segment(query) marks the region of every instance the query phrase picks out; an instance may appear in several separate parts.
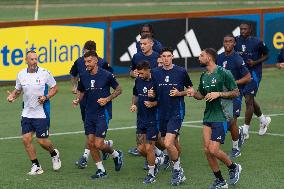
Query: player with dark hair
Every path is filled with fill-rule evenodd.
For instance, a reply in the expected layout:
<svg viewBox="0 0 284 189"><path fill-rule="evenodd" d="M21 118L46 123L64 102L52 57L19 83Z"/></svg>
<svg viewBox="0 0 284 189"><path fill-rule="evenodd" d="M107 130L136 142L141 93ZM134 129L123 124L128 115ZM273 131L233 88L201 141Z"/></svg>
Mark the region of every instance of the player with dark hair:
<svg viewBox="0 0 284 189"><path fill-rule="evenodd" d="M225 50L226 51L221 54L217 56L217 65L231 71L231 72L234 77L240 91L243 89L244 85L250 82L251 80L251 75L246 66L243 60L234 50L235 43L235 39L233 35L229 34L224 37L223 44ZM240 148L244 141L244 139L242 127L238 130L237 119L240 115L242 103L242 100L240 96L233 99L233 103L234 113L233 111L234 118L231 123L229 129L231 133L233 148L232 146L231 158L235 158L241 155Z"/></svg>
<svg viewBox="0 0 284 189"><path fill-rule="evenodd" d="M84 127L86 136L87 136L88 145L90 148L91 154L96 164L98 170L97 170L96 174L92 176L92 179L105 178L107 175L99 154L99 151L103 151L108 153L112 155L115 165L115 170L120 171L123 161L122 159L123 155L120 150L115 150L108 144L104 142L108 128L109 121L112 117L112 100L122 93L121 87L111 73L99 67L97 63L98 61L98 57L95 51L89 51L84 54L84 58L87 71L84 72L80 77L80 81L78 87L79 94L76 99L72 102L74 106L78 105L83 96L86 96L86 103ZM115 90L110 94L110 87Z"/></svg>
<svg viewBox="0 0 284 189"><path fill-rule="evenodd" d="M185 177L183 168L181 167L181 163L180 159L181 151L180 145L178 137L179 136L182 123L185 113L185 109L184 96L186 96L186 92L184 89L192 86L192 83L186 70L183 68L173 64L172 62L173 58L173 50L170 48L163 48L161 52L161 56L163 63L162 67L158 67L152 70L152 78L154 85L153 89L148 90L149 97L153 97L157 98L158 102L158 115L159 129L164 145L173 164L171 184L174 185L178 185L183 182L186 178Z"/></svg>
<svg viewBox="0 0 284 189"><path fill-rule="evenodd" d="M224 179L219 168L217 159L221 161L229 168L230 184L234 185L238 182L242 168L241 165L232 162L228 156L220 149L220 145L224 143L226 133L229 123L233 118L233 103L232 99L237 97L240 94L236 83L230 71L227 70L215 64L217 54L215 50L211 48L207 48L202 51L199 57L200 64L202 67L206 67L206 71L201 74L199 86L197 92L192 88L187 89L188 96L192 96L198 100L206 99L206 107L204 112L203 125L203 129L204 151L209 164L216 178L213 184L208 189L228 188L228 184Z"/></svg>
<svg viewBox="0 0 284 189"><path fill-rule="evenodd" d="M249 129L251 121L253 114L254 114L259 118L260 122L259 135L264 135L266 132L269 125L271 121L271 118L267 116L264 116L262 112L258 103L256 102L255 97L257 93L262 76L262 65L264 61L268 59L269 55L269 50L263 41L262 41L256 37L251 36L251 32L252 28L250 23L242 23L240 26L240 31L241 35L236 37L235 51L242 57L248 68L252 77L252 81L245 85L242 91L242 94L245 98L246 107L245 116L245 123L243 127L244 134L246 139L250 138L249 137Z"/></svg>

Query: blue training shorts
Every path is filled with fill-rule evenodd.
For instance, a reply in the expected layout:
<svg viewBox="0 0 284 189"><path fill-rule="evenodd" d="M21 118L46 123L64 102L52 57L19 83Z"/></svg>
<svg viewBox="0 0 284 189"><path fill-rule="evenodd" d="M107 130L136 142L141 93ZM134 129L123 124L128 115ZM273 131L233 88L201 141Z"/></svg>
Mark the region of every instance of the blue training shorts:
<svg viewBox="0 0 284 189"><path fill-rule="evenodd" d="M84 123L85 135L93 134L97 137L101 138L105 138L107 133L109 120L107 116L105 115L100 115L102 116L98 116L98 118L94 119L88 119L87 117Z"/></svg>
<svg viewBox="0 0 284 189"><path fill-rule="evenodd" d="M48 138L49 134L50 120L49 118L30 118L22 117L21 121L22 133L23 134L29 133L31 132L35 132L37 138Z"/></svg>
<svg viewBox="0 0 284 189"><path fill-rule="evenodd" d="M184 119L179 119L173 118L169 120L159 120L158 127L159 125L159 130L161 134L161 137L165 137L166 135L166 133L170 133L174 134L179 135L179 131L180 131L183 120Z"/></svg>
<svg viewBox="0 0 284 189"><path fill-rule="evenodd" d="M212 141L216 141L222 143L220 144L224 144L226 134L228 127L230 124L230 123L226 121L224 122L203 122L203 125L210 127L212 131L211 138Z"/></svg>
<svg viewBox="0 0 284 189"><path fill-rule="evenodd" d="M158 137L158 131L159 133L157 122L144 123L138 120L137 123L136 135L137 134L146 134L146 140L149 141L157 141Z"/></svg>

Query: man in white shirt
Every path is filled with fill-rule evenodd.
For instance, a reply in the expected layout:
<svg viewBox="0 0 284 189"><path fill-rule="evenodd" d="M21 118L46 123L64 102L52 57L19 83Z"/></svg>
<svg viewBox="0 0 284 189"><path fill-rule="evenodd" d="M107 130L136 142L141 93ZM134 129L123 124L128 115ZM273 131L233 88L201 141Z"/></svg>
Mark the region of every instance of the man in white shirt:
<svg viewBox="0 0 284 189"><path fill-rule="evenodd" d="M36 151L34 146L32 143L34 133L36 134L37 140L41 147L48 151L52 158L53 168L55 171L59 170L61 166L61 162L59 156L59 151L53 147L52 142L48 138L49 134L50 118L50 103L49 99L57 93L57 89L56 82L52 75L46 70L42 68L37 66L37 55L35 51L28 51L26 54L26 60L28 67L20 71L17 76L15 90L11 92L8 91L7 101L12 103L23 91L23 107L21 124L22 128L22 132L23 142L28 155L32 163L32 167L30 172L27 173L30 175L35 175L42 174L43 170L40 165L38 160L36 157ZM48 91L48 87L50 88Z"/></svg>

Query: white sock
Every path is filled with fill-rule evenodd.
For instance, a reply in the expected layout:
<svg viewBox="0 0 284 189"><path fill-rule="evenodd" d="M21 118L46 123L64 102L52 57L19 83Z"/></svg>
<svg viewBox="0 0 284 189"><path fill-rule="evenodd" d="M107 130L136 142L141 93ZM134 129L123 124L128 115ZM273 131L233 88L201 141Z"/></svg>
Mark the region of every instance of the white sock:
<svg viewBox="0 0 284 189"><path fill-rule="evenodd" d="M119 155L119 154L115 149L112 154L111 154L113 158L120 156Z"/></svg>
<svg viewBox="0 0 284 189"><path fill-rule="evenodd" d="M154 175L155 164L154 166L153 166L148 165L149 170L148 173L152 175L153 177Z"/></svg>
<svg viewBox="0 0 284 189"><path fill-rule="evenodd" d="M238 144L239 140L235 141L232 140L232 148L235 149L239 150Z"/></svg>
<svg viewBox="0 0 284 189"><path fill-rule="evenodd" d="M102 161L96 163L97 169L99 169L103 172L105 172L105 169L103 165Z"/></svg>
<svg viewBox="0 0 284 189"><path fill-rule="evenodd" d="M266 124L267 122L267 121L266 117L262 114L262 115L258 117L261 123L262 123Z"/></svg>
<svg viewBox="0 0 284 189"><path fill-rule="evenodd" d="M244 124L243 128L248 131L249 131L249 127L251 126Z"/></svg>
<svg viewBox="0 0 284 189"><path fill-rule="evenodd" d="M179 170L180 170L180 163L179 158L175 163L173 160L174 169Z"/></svg>
<svg viewBox="0 0 284 189"><path fill-rule="evenodd" d="M110 146L111 148L113 145L113 141L111 140L104 140L104 144L106 144Z"/></svg>
<svg viewBox="0 0 284 189"><path fill-rule="evenodd" d="M162 151L155 146L154 147L154 151L156 155L156 156L160 156L162 152Z"/></svg>
<svg viewBox="0 0 284 189"><path fill-rule="evenodd" d="M83 156L88 160L88 158L90 154L90 150L89 149L85 149L84 152Z"/></svg>

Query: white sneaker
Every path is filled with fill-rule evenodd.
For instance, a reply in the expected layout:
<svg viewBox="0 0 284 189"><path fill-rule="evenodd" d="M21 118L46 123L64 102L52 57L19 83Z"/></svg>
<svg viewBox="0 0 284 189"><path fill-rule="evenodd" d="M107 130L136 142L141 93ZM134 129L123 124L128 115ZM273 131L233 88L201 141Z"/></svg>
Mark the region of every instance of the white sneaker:
<svg viewBox="0 0 284 189"><path fill-rule="evenodd" d="M249 139L249 132L247 128L246 127L242 126L243 130L244 139L247 139L245 140Z"/></svg>
<svg viewBox="0 0 284 189"><path fill-rule="evenodd" d="M56 149L54 149L57 154L56 156L52 157L53 170L57 171L58 170L61 168L61 161L59 155L59 151Z"/></svg>
<svg viewBox="0 0 284 189"><path fill-rule="evenodd" d="M30 172L26 173L29 175L38 175L43 173L44 172L42 168L41 167L40 165L39 167L34 163L33 162Z"/></svg>
<svg viewBox="0 0 284 189"><path fill-rule="evenodd" d="M266 132L269 125L271 121L271 118L270 117L266 117L266 123L265 124L261 122L260 123L259 135L264 135Z"/></svg>

